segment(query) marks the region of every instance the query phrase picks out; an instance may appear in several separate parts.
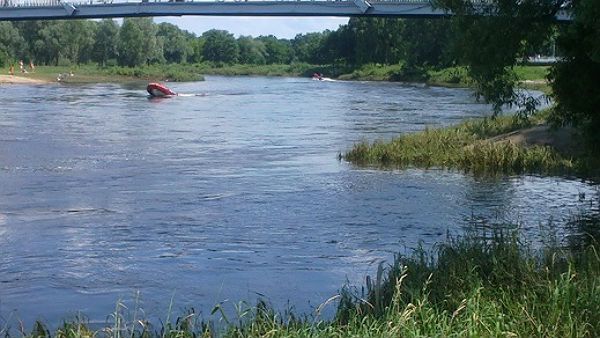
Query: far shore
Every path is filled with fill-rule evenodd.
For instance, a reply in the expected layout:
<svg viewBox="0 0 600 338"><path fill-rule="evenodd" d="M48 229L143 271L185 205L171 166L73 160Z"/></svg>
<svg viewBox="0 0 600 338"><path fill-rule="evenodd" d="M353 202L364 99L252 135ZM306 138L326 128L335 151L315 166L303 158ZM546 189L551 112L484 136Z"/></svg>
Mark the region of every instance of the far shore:
<svg viewBox="0 0 600 338"><path fill-rule="evenodd" d="M418 82L433 86L454 87L471 87L472 83L463 67L453 67L437 70L430 70L425 73L415 75L409 72L405 75L402 65L377 65L369 64L358 67L337 67L329 65L291 64L251 65L245 64L223 65L216 65L209 63L200 63L196 64L171 64L130 67L109 66L105 67L89 64L66 66L38 66L33 73L0 76L0 83L55 83L59 74L75 73L74 77L65 78L63 82L76 83L99 83L106 82L119 83L135 81L146 81L153 82L160 81L177 82L196 81L203 80L203 75L219 75L230 76L241 75L286 76L309 77L316 72L324 74L328 77L339 80L376 81L405 82ZM544 78L548 67L518 66L516 70L520 79L520 86L532 89L538 89L548 92L549 88Z"/></svg>

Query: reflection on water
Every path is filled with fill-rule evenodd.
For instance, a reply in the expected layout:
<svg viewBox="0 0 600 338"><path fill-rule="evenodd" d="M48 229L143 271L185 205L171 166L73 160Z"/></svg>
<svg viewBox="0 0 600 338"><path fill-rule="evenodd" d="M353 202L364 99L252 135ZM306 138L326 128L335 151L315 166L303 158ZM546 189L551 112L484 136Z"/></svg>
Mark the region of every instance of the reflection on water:
<svg viewBox="0 0 600 338"><path fill-rule="evenodd" d="M504 222L514 224L533 240L550 219L557 232L573 234L567 221L582 210L597 210L597 188L587 182L563 178L517 177L482 179L442 170L382 171L358 168L337 160L337 155L361 140L388 139L398 134L453 123L468 117L483 116L488 108L475 102L467 90L408 86L387 83L323 82L292 78L236 78L208 77L206 82L171 84L176 92L199 95L149 101L143 88L109 85L62 86L58 85L5 87L0 122L0 315L12 313L28 322L40 317L53 323L80 310L94 321L103 321L119 298L130 299L139 289L147 315L163 317L172 296L179 307L193 306L207 313L219 300L251 300L264 293L277 307L289 303L298 311L309 311L333 295L346 280L359 284L365 275L402 248L444 240L447 233L460 233L470 227L491 227Z"/></svg>

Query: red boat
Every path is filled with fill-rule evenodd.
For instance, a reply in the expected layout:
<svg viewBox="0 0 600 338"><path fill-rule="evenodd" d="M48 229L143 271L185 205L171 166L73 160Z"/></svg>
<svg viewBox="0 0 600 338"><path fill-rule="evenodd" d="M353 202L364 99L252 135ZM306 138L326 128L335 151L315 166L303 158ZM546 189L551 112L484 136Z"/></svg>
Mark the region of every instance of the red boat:
<svg viewBox="0 0 600 338"><path fill-rule="evenodd" d="M149 83L147 87L147 90L150 95L154 97L158 97L175 96L178 94L176 93L167 87L159 83Z"/></svg>

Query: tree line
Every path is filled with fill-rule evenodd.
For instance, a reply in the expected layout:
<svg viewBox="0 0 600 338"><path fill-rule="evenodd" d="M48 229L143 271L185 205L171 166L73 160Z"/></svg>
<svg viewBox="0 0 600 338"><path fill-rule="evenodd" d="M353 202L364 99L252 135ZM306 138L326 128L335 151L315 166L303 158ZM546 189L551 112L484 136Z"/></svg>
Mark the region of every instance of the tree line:
<svg viewBox="0 0 600 338"><path fill-rule="evenodd" d="M225 30L210 30L199 36L168 23L155 24L151 18L125 18L121 26L109 19L98 21L85 20L10 22L0 22L0 67L19 60L31 61L44 65L64 65L93 63L134 67L146 64L177 63L196 63L206 61L225 64L282 64L293 63L361 65L368 63L393 64L404 62L441 66L448 64L451 60L445 57L451 36L449 20L409 20L374 18L353 18L336 30L296 35L294 39L282 39L271 35L255 37L245 36L236 37Z"/></svg>

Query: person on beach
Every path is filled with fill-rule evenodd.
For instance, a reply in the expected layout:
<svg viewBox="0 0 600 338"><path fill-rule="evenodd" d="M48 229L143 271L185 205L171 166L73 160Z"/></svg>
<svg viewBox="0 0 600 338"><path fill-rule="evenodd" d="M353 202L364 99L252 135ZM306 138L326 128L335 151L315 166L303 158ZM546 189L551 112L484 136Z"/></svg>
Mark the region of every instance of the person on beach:
<svg viewBox="0 0 600 338"><path fill-rule="evenodd" d="M9 68L9 74L12 76L14 76L14 65L11 64Z"/></svg>
<svg viewBox="0 0 600 338"><path fill-rule="evenodd" d="M32 61L30 60L29 64L30 72L34 72L35 68L35 67Z"/></svg>
<svg viewBox="0 0 600 338"><path fill-rule="evenodd" d="M21 73L24 73L25 70L23 64L23 60L19 60L19 64Z"/></svg>

